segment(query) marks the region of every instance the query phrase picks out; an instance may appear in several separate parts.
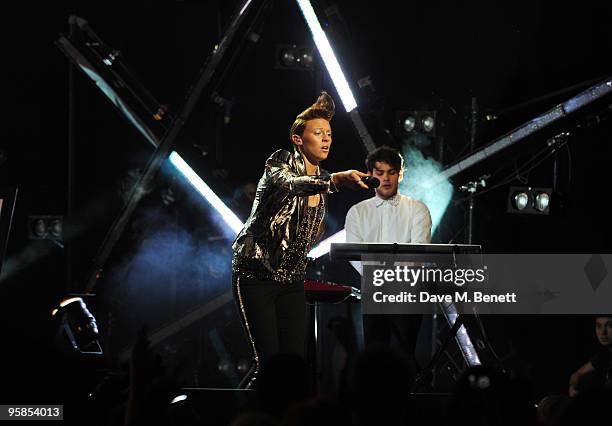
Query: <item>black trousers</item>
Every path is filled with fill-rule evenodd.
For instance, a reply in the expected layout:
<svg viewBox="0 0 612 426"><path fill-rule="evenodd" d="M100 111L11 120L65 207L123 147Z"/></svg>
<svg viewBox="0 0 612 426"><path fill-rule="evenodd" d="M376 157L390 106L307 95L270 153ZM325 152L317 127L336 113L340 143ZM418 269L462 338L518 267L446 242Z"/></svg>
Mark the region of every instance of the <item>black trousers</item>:
<svg viewBox="0 0 612 426"><path fill-rule="evenodd" d="M367 315L363 315L364 339L365 346L370 346L375 344L389 346L392 341L392 337L394 337L398 345L405 355L414 360L414 357L418 335L422 320L422 315L391 315Z"/></svg>
<svg viewBox="0 0 612 426"><path fill-rule="evenodd" d="M283 353L296 354L303 358L305 353L306 319L306 310L304 282L300 280L285 284L272 281L263 281L245 277L240 274L233 274L232 281L234 296L242 323L251 347L253 357L251 369L243 379L239 387L243 389L252 388L264 362L275 354Z"/></svg>

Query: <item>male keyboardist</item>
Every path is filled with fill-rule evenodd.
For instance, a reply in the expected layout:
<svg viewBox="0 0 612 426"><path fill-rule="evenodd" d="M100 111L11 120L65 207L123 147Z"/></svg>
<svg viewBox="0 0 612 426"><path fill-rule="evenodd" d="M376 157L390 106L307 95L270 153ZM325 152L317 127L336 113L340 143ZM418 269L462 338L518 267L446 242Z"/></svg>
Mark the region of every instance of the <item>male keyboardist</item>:
<svg viewBox="0 0 612 426"><path fill-rule="evenodd" d="M425 204L420 201L401 194L399 190L399 184L404 176L404 161L402 155L396 150L386 146L382 146L369 153L366 159L367 172L380 180L380 184L375 190L375 196L352 206L348 212L345 220L346 242L383 243L430 243L432 222L429 210ZM391 345L394 339L409 358L414 359L417 338L423 315L388 315L363 315L364 339L366 347L375 344ZM356 269L361 273L361 262L352 262Z"/></svg>

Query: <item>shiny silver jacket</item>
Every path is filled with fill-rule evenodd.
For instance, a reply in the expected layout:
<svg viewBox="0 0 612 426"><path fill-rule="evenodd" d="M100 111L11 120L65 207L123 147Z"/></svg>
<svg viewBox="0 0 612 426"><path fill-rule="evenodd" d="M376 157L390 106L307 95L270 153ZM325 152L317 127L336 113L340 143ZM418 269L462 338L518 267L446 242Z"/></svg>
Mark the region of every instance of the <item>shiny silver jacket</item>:
<svg viewBox="0 0 612 426"><path fill-rule="evenodd" d="M243 228L233 243L234 257L233 262L234 272L239 272L238 266L246 259L250 261L256 260L270 273L276 272L290 243L295 237L300 219L307 206L308 196L322 193L323 206L327 206L327 193L334 192L330 187L330 174L322 170L318 176L307 176L303 157L295 148L293 154L286 150L278 150L267 159L264 172L259 181L251 212ZM324 220L318 228L317 239L321 236L324 230Z"/></svg>

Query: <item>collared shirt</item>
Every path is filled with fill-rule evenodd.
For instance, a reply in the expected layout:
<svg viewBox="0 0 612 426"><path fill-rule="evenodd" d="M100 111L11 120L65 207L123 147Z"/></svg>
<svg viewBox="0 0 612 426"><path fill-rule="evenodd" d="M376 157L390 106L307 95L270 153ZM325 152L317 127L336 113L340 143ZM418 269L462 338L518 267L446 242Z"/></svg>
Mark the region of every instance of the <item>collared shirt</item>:
<svg viewBox="0 0 612 426"><path fill-rule="evenodd" d="M377 195L361 202L351 207L347 214L345 223L346 237L346 242L397 243L431 243L431 227L432 223L429 210L423 202L403 195L398 192L395 196L385 200Z"/></svg>

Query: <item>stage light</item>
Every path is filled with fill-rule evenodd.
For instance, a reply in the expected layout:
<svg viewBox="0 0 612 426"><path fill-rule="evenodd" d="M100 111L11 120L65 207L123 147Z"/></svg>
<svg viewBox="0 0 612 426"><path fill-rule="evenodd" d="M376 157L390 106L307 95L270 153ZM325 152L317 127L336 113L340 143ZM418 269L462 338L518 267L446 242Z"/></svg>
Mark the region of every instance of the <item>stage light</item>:
<svg viewBox="0 0 612 426"><path fill-rule="evenodd" d="M411 116L407 116L404 120L403 122L403 126L404 130L408 133L413 131L414 130L416 125L416 121L415 117Z"/></svg>
<svg viewBox="0 0 612 426"><path fill-rule="evenodd" d="M311 49L301 49L299 52L298 61L303 68L308 69L312 68L314 61L314 57Z"/></svg>
<svg viewBox="0 0 612 426"><path fill-rule="evenodd" d="M32 230L33 234L38 238L43 238L47 235L47 230L45 222L41 219L38 219L34 221L34 222Z"/></svg>
<svg viewBox="0 0 612 426"><path fill-rule="evenodd" d="M396 114L396 135L400 138L407 136L412 136L420 134L433 137L436 136L437 128L436 111L418 111L398 111Z"/></svg>
<svg viewBox="0 0 612 426"><path fill-rule="evenodd" d="M239 372L244 374L245 373L249 371L251 365L250 362L244 359L240 359L237 364L236 366L236 370Z"/></svg>
<svg viewBox="0 0 612 426"><path fill-rule="evenodd" d="M535 199L535 208L540 211L542 212L548 209L550 202L550 197L548 193L544 192L540 192L536 194Z"/></svg>
<svg viewBox="0 0 612 426"><path fill-rule="evenodd" d="M63 220L62 216L50 216L47 215L43 216L28 216L28 238L36 240L39 239L43 239L59 241L63 240Z"/></svg>
<svg viewBox="0 0 612 426"><path fill-rule="evenodd" d="M280 57L279 59L282 65L286 67L291 67L295 66L296 60L295 53L293 49L283 49L280 53Z"/></svg>
<svg viewBox="0 0 612 426"><path fill-rule="evenodd" d="M344 228L342 230L334 234L326 239L322 241L309 252L308 257L314 258L318 258L328 253L330 249L331 243L341 243L345 242L346 238L346 232Z"/></svg>
<svg viewBox="0 0 612 426"><path fill-rule="evenodd" d="M314 57L312 47L303 45L293 45L281 44L276 46L276 58L275 69L284 70L288 70L309 71L313 69L314 61Z"/></svg>
<svg viewBox="0 0 612 426"><path fill-rule="evenodd" d="M588 88L579 94L543 113L533 118L490 143L480 148L468 157L459 160L445 169L439 178L449 178L460 172L493 155L499 151L517 143L535 132L540 130L554 122L612 92L612 77L609 77L594 85Z"/></svg>
<svg viewBox="0 0 612 426"><path fill-rule="evenodd" d="M309 0L297 0L298 4L303 15L311 32L317 48L345 108L346 112L350 112L356 108L357 104L331 46L311 4Z"/></svg>
<svg viewBox="0 0 612 426"><path fill-rule="evenodd" d="M550 203L552 191L551 188L513 187L510 187L508 197L508 201L507 212L511 213L528 214L549 214L550 210Z"/></svg>
<svg viewBox="0 0 612 426"><path fill-rule="evenodd" d="M482 364L479 358L478 353L472 341L464 324L462 324L457 331L456 336L456 341L466 363L470 367L476 366ZM459 317L458 313L454 304L450 304L445 306L442 312L451 328L452 328Z"/></svg>
<svg viewBox="0 0 612 426"><path fill-rule="evenodd" d="M183 394L182 394L175 397L171 400L170 405L176 404L180 402L185 401L188 399L187 395Z"/></svg>
<svg viewBox="0 0 612 426"><path fill-rule="evenodd" d="M60 325L61 329L70 342L72 349L82 354L88 354L101 355L103 352L99 340L100 336L95 318L88 309L82 297L78 296L69 296L60 302L53 310L51 314L52 317L60 318Z"/></svg>
<svg viewBox="0 0 612 426"><path fill-rule="evenodd" d="M242 229L244 225L240 220L223 202L210 188L188 165L174 150L169 157L170 162L183 174L190 183L211 205L219 213L222 218L236 235Z"/></svg>
<svg viewBox="0 0 612 426"><path fill-rule="evenodd" d="M62 238L63 232L63 228L62 221L58 219L55 219L50 222L49 232L52 237L58 239Z"/></svg>
<svg viewBox="0 0 612 426"><path fill-rule="evenodd" d="M432 116L428 115L426 115L422 117L421 122L421 127L424 132L429 133L433 131L435 127L435 120Z"/></svg>
<svg viewBox="0 0 612 426"><path fill-rule="evenodd" d="M520 192L515 195L514 196L514 202L515 206L518 210L522 210L526 208L529 202L529 197L527 193L523 192Z"/></svg>
<svg viewBox="0 0 612 426"><path fill-rule="evenodd" d="M218 364L218 368L219 372L220 372L227 375L228 374L234 370L235 370L235 368L231 361L230 361L226 359L225 360L221 360Z"/></svg>

